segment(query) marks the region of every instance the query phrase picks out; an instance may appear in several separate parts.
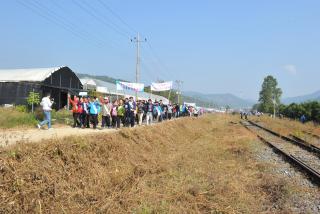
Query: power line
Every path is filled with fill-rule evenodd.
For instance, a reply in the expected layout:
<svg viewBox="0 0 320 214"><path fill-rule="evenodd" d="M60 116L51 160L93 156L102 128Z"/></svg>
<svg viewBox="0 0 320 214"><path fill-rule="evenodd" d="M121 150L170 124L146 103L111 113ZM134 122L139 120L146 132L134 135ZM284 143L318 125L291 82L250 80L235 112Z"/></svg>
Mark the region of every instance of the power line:
<svg viewBox="0 0 320 214"><path fill-rule="evenodd" d="M157 69L157 73L161 76L162 76L166 79L172 79L169 77L171 76L167 74L164 70L159 67L161 67L160 65L155 58L151 53L149 49L143 48L146 51L143 53L150 53L148 54L149 56L149 61L151 62L152 66L156 71Z"/></svg>
<svg viewBox="0 0 320 214"><path fill-rule="evenodd" d="M107 10L113 15L122 23L128 27L134 34L137 34L137 31L125 21L123 20L125 19L123 19L108 6L101 0L98 0L99 3Z"/></svg>
<svg viewBox="0 0 320 214"><path fill-rule="evenodd" d="M127 39L130 38L130 35L127 34L118 29L118 28L107 22L103 19L101 17L97 16L95 12L96 12L94 8L86 2L82 1L73 0L74 5L75 4L82 10L101 23L109 28L111 28L120 35ZM92 10L88 10L83 4L84 4L89 8ZM79 3L80 2L82 3Z"/></svg>
<svg viewBox="0 0 320 214"><path fill-rule="evenodd" d="M71 25L63 21L63 22L56 17L59 17L54 15L56 14L53 14L53 16L48 13L45 12L45 8L35 2L32 1L27 3L25 1L19 0L17 2L24 7L30 10L39 16L56 25L71 33L72 35L92 44L97 47L101 48L101 47L105 45L100 42L102 41L95 41L89 38L90 36L89 37L86 33L79 31Z"/></svg>

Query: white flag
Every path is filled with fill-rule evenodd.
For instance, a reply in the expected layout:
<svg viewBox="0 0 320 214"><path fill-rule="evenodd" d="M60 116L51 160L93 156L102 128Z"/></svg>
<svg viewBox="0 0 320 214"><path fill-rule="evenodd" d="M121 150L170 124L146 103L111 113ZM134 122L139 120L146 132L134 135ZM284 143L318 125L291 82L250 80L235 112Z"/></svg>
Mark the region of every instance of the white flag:
<svg viewBox="0 0 320 214"><path fill-rule="evenodd" d="M171 90L173 85L173 82L171 81L167 81L169 82L157 83L151 83L151 91L164 91Z"/></svg>
<svg viewBox="0 0 320 214"><path fill-rule="evenodd" d="M143 92L144 90L144 84L140 83L134 83L124 82L118 81L117 80L116 85L117 90L132 90L138 92Z"/></svg>

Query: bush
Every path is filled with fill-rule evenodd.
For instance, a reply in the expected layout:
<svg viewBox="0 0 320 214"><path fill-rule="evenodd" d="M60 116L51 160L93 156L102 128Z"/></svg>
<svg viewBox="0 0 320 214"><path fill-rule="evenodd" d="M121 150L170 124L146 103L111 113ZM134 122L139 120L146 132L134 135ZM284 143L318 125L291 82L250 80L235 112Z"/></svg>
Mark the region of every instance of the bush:
<svg viewBox="0 0 320 214"><path fill-rule="evenodd" d="M299 119L304 114L308 122L309 121L313 121L319 123L320 123L320 103L316 101L309 101L311 102L307 102L299 104L293 103L289 105L281 105L279 108L279 113L289 118L294 119Z"/></svg>
<svg viewBox="0 0 320 214"><path fill-rule="evenodd" d="M72 112L68 110L64 109L62 109L58 111L53 110L52 113L52 118L54 122L60 123L68 125L72 123L69 122L73 121Z"/></svg>
<svg viewBox="0 0 320 214"><path fill-rule="evenodd" d="M18 112L27 113L28 111L27 106L23 105L19 105L15 106L15 108Z"/></svg>

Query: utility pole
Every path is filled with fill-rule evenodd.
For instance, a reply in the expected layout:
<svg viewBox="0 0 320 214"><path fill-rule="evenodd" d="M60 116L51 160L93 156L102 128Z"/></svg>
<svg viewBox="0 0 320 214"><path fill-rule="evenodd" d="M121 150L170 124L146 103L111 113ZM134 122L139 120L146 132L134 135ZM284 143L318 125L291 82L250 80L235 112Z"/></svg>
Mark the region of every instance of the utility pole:
<svg viewBox="0 0 320 214"><path fill-rule="evenodd" d="M136 38L135 36L132 40L131 38L131 42L135 42L136 44L136 70L135 79L136 83L139 83L140 79L140 44L141 42L145 42L147 41L146 37L144 40L140 40L140 35L139 32ZM136 100L137 98L137 91L136 93Z"/></svg>
<svg viewBox="0 0 320 214"><path fill-rule="evenodd" d="M273 118L276 118L276 103L275 96L273 96Z"/></svg>
<svg viewBox="0 0 320 214"><path fill-rule="evenodd" d="M179 80L174 81L176 82L177 86L177 90L178 100L178 104L180 105L181 87L183 83L183 81Z"/></svg>

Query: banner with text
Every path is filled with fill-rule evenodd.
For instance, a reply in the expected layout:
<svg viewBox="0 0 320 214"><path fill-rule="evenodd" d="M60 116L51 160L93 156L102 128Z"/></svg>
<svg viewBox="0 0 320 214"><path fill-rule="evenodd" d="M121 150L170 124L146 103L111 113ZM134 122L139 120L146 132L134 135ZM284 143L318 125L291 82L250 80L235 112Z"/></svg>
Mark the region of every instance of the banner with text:
<svg viewBox="0 0 320 214"><path fill-rule="evenodd" d="M125 82L117 81L116 84L116 89L119 90L132 90L138 92L143 92L144 90L144 84L140 83L135 83Z"/></svg>
<svg viewBox="0 0 320 214"><path fill-rule="evenodd" d="M164 91L171 90L173 85L173 82L171 81L167 81L169 82L155 83L151 83L151 91Z"/></svg>

